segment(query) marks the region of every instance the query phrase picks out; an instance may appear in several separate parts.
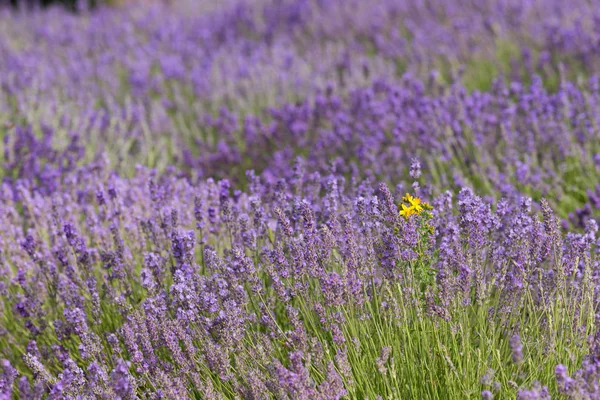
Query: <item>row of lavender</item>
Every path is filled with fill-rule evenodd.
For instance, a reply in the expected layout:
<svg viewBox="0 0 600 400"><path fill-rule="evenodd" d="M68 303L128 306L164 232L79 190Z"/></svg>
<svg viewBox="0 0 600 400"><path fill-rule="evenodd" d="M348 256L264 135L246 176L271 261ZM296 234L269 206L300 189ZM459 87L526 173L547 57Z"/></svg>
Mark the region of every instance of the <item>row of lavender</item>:
<svg viewBox="0 0 600 400"><path fill-rule="evenodd" d="M0 353L6 358L1 387L8 399L13 389L23 398L38 398L45 393L51 398L267 398L322 399L359 398L455 398L484 391L484 396L543 398L549 393L598 396L599 339L594 334L599 266L597 225L591 219L584 233L561 236L559 223L546 203L542 203L543 218L526 198L517 203L502 201L493 208L466 188L455 199L449 192L433 200L430 213L424 209L406 217L399 216L399 199L383 185L375 187L368 181L349 183L340 175L305 174L301 165L296 166L293 178L273 181L250 174L248 192L233 191L228 180L191 185L187 180L140 169L132 180L118 178L97 164L66 182L51 196L39 195L24 186L4 186L2 194L2 295ZM417 204L419 199L408 198L406 205Z"/></svg>
<svg viewBox="0 0 600 400"><path fill-rule="evenodd" d="M163 170L171 165L199 179L218 175L242 184L245 169L281 173L299 155L320 172L335 171L407 186L407 165L414 156L420 157L433 194L465 185L496 198L518 194L549 198L561 217L578 227L600 207L600 190L593 187L598 177L598 81L596 75L599 50L598 12L587 0L568 5L546 1L481 3L445 2L435 7L426 2L379 1L374 5L363 2L297 0L280 2L178 3L172 6L135 7L74 16L59 10L21 14L4 10L0 30L0 118L3 122L4 180L30 179L48 194L62 174L106 154L112 167L121 174L131 174L138 163ZM510 83L491 79L502 71ZM470 92L474 89L489 89L488 93ZM481 72L490 72L480 81Z"/></svg>
<svg viewBox="0 0 600 400"><path fill-rule="evenodd" d="M5 122L1 200L0 276L0 392L4 398L289 398L294 399L387 398L548 398L553 393L576 399L599 397L600 340L596 328L599 274L597 218L600 205L599 83L596 76L599 52L598 11L590 2L530 1L443 1L266 1L180 2L72 15L59 10L21 14L0 9L0 116Z"/></svg>
<svg viewBox="0 0 600 400"><path fill-rule="evenodd" d="M0 45L3 86L14 94L22 117L50 119L54 113L64 114L58 106L74 106L78 109L101 102L110 114L120 114L111 108L128 96L150 102L156 99L175 102L178 107L188 105L190 98L204 106L234 105L238 108L255 110L257 105L271 105L283 99L305 95L330 83L342 88L355 88L375 78L389 78L405 72L426 77L432 69L438 69L447 80L462 74L477 75L491 66L515 77L531 76L536 71L550 80L561 62L571 72L595 72L598 66L598 9L588 1L578 0L568 4L555 0L467 2L449 1L441 3L413 0L402 2L379 0L367 4L361 1L317 0L248 1L231 0L217 3L184 1L166 7L163 1L147 7L132 7L125 10L103 10L87 15L70 15L62 11L17 14L3 9ZM467 75L466 80L473 85L480 83ZM44 110L35 110L41 101Z"/></svg>
<svg viewBox="0 0 600 400"><path fill-rule="evenodd" d="M149 154L156 151L173 159L172 165L194 182L210 177L227 178L240 187L246 186L245 171L252 169L273 179L291 177L290 166L299 159L307 164L309 172L343 174L349 179L364 178L428 196L467 186L492 199L509 198L514 200L525 194L537 201L546 196L561 218L565 227L583 228L586 218L598 217L600 210L600 139L600 95L598 78L594 77L578 86L564 79L556 92L548 92L535 75L530 86L514 82L509 85L496 81L490 92L469 92L460 84L447 86L406 77L395 82L379 81L368 87L354 90L347 96L338 95L328 88L305 101L273 107L257 115L241 115L223 108L216 115L204 114L197 116L197 122L188 142L169 133L181 131L177 125L146 124L153 116L142 106L131 106L123 117L93 114L85 124L91 143L76 131L62 146L56 129L69 129L65 124L61 128L43 127L39 136L30 128L18 126L8 129L4 139L4 182L28 181L39 192L46 194L54 192L66 171L74 172L87 162L86 153L96 154L97 161L102 149L108 160L118 158L121 172L134 170L136 154L101 147L116 143L108 138L119 128L165 133L157 142L142 133L131 135L122 130L123 137L138 153ZM421 161L424 176L423 187L411 187L409 167L415 156Z"/></svg>

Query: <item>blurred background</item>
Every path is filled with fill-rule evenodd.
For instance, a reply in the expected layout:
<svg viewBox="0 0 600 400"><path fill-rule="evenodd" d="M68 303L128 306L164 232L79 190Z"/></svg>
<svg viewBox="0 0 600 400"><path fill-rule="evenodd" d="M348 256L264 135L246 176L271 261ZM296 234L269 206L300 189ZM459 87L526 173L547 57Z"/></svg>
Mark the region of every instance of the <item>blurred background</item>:
<svg viewBox="0 0 600 400"><path fill-rule="evenodd" d="M123 2L123 0L89 0L85 1L69 0L0 0L0 4L9 4L14 7L36 7L40 6L45 7L53 5L60 5L73 10L77 10L77 4L83 4L88 7L95 7L101 4L105 4L112 5L119 4Z"/></svg>

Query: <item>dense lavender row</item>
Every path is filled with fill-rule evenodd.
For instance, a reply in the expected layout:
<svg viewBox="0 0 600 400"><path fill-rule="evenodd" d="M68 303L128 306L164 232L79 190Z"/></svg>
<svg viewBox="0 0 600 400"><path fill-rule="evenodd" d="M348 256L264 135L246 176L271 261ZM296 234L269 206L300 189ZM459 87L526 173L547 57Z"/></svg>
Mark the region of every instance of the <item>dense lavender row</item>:
<svg viewBox="0 0 600 400"><path fill-rule="evenodd" d="M434 199L430 206L411 196L395 197L384 184L375 187L369 182L348 183L339 175L304 174L299 164L292 179L274 181L248 173L251 184L247 193L231 189L228 180L190 185L188 181L140 169L133 180L119 179L97 164L64 184L52 197L35 194L25 186L2 188L2 297L0 353L6 358L1 386L8 397L18 370L20 375L14 387L23 399L48 393L49 398L250 398L337 399L344 398L463 398L487 390L499 397L531 398L529 391L597 394L598 341L592 335L598 286L597 225L591 220L584 233L561 236L559 223L545 202L542 216L532 210L530 199L514 203L501 201L493 208L466 188L455 199L449 192Z"/></svg>
<svg viewBox="0 0 600 400"><path fill-rule="evenodd" d="M469 186L486 195L515 199L524 194L539 199L546 196L565 218L571 211L570 220L575 226L583 226L585 219L600 214L600 186L596 186L600 176L600 95L598 78L594 77L580 88L567 81L562 82L557 93L548 93L535 75L529 88L517 82L507 85L498 80L490 92L468 93L462 85L446 87L430 81L428 85L408 77L396 83L377 82L369 88L352 91L346 100L326 91L309 101L272 108L264 119L247 116L243 121L225 110L216 118L208 117L204 123L204 136L195 139L197 145L184 153L184 161L194 176L241 176L246 169L258 169L273 177L292 175L291 164L301 155L310 169L324 173L332 171L356 178L365 177L375 181L381 180L404 189L422 191L428 195ZM409 167L414 156L421 157L427 183L420 189L410 186Z"/></svg>
<svg viewBox="0 0 600 400"><path fill-rule="evenodd" d="M344 174L348 178L366 178L431 196L468 186L487 197L516 199L524 194L538 200L545 196L564 219L565 226L583 227L586 218L600 216L600 90L597 76L578 86L564 79L556 92L548 92L536 75L529 87L515 81L508 86L497 80L490 92L468 92L460 83L447 87L434 81L425 82L407 77L393 83L378 81L366 88L353 90L348 96L338 96L332 89L317 93L316 97L300 102L273 107L260 114L240 116L223 108L215 117L205 113L198 116L198 130L176 148L169 148L163 141L177 142L175 138L165 135L158 147L155 141L128 137L138 152L149 154L154 149L161 152L169 151L181 173L195 181L209 177L226 178L243 186L247 184L244 171L253 169L273 178L289 177L293 172L290 166L301 156L311 172ZM100 152L95 145L84 145L85 140L75 133L60 151L55 144L59 139L52 127L44 127L40 139L31 129L15 126L5 137L4 181L13 183L21 179L31 181L39 192L52 194L65 171L74 171L87 161L86 152ZM117 127L140 125L149 132L161 132L160 123L146 126L144 121L152 117L143 106L131 106L126 117L108 119L95 113L90 134L102 141ZM410 188L409 166L415 156L421 160L424 176L422 188ZM131 156L106 149L109 156L122 157L122 164L133 170ZM177 127L171 126L168 131L176 132Z"/></svg>
<svg viewBox="0 0 600 400"><path fill-rule="evenodd" d="M437 69L439 82L462 82L470 89L488 89L499 71L512 80L529 82L534 72L540 75L548 87L556 87L561 63L567 77L598 73L599 11L588 1L490 1L482 2L446 1L442 2L378 0L374 2L329 0L262 1L180 1L168 6L166 1L145 7L135 6L120 10L102 9L95 13L73 15L60 10L22 14L0 8L0 119L40 132L44 126L54 133L53 146L64 147L75 134L90 144L85 154L88 161L96 155L95 150L106 149L114 165L123 170L136 162L163 168L177 159L183 147L192 145L204 126L203 114L216 113L225 105L239 118L260 113L267 107L314 96L316 91L331 87L340 97L380 79L393 84L404 72L427 81L432 69Z"/></svg>
<svg viewBox="0 0 600 400"><path fill-rule="evenodd" d="M332 1L295 1L283 2L225 2L218 6L182 3L73 15L60 10L21 14L6 10L0 17L0 118L5 122L4 149L5 157L4 180L36 179L47 194L65 169L74 169L106 153L117 172L131 174L137 162L163 170L171 164L201 180L214 175L243 183L244 170L284 172L299 154L320 172L352 173L397 185L407 181L406 166L416 154L424 159L424 171L435 195L453 186L470 186L486 195L548 197L562 216L578 227L600 207L600 192L593 187L598 177L598 77L571 83L568 76L596 72L599 37L593 26L599 12L583 1L565 9L563 2L495 3L472 5L449 1L434 9L425 3L380 0L377 5ZM513 83L492 80L500 65L512 57L517 63L504 71ZM472 82L488 63L494 67L481 83ZM469 88L485 88L490 83L491 93L469 92ZM461 72L459 66L477 64ZM438 66L441 72L424 73Z"/></svg>

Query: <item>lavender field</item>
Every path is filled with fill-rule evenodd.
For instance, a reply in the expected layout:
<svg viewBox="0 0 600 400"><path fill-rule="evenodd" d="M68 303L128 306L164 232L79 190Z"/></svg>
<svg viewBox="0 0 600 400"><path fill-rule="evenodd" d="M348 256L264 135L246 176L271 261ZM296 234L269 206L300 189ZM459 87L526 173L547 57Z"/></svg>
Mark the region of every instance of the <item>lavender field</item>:
<svg viewBox="0 0 600 400"><path fill-rule="evenodd" d="M600 3L590 0L149 0L71 11L61 8L0 7L0 400L17 399L451 399L600 399Z"/></svg>

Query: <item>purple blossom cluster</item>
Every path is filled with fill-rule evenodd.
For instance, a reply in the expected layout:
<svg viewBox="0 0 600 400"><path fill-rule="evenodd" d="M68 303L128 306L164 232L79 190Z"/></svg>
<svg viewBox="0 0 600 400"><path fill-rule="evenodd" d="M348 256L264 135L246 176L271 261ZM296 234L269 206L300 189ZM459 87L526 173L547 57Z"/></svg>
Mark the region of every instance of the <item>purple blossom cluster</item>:
<svg viewBox="0 0 600 400"><path fill-rule="evenodd" d="M415 179L424 174L426 185L420 188L424 193L439 194L445 190L470 186L487 195L515 199L523 195L550 198L554 206L562 207L561 214L573 225L583 227L587 218L597 217L600 210L598 188L581 176L573 176L582 169L597 177L600 171L597 123L600 100L597 76L579 87L568 81L563 81L556 92L546 91L539 76L534 76L532 84L527 87L517 82L507 85L498 79L490 92L469 92L459 83L448 88L432 83L429 87L421 81L407 77L396 83L377 82L368 88L354 90L345 98L328 91L320 92L312 100L270 109L270 115L263 120L246 116L244 121L234 119L236 129L219 129L230 116L223 114L206 122L220 132L219 140L208 157L202 152L195 154L193 148L185 152L183 160L195 176L235 175L236 171L258 167L267 175L295 174L289 166L294 164L296 157L304 154L309 171L329 172L380 180L409 189ZM198 148L211 149L210 143L197 140ZM244 139L244 149L238 146L240 131ZM566 179L574 183L573 187L563 185ZM423 160L423 165L414 158L416 154ZM429 95L437 89L440 94Z"/></svg>
<svg viewBox="0 0 600 400"><path fill-rule="evenodd" d="M551 311L559 303L577 315L568 340L586 341L593 319L598 290L597 226L591 221L585 233L561 236L559 222L545 202L543 219L533 212L528 198L515 205L504 201L492 206L466 188L455 199L449 192L433 199L433 241L423 242L416 217L405 220L398 215L398 198L384 185L375 186L368 180L349 182L341 175L316 173L280 179L250 174L251 184L247 191L232 190L227 180L208 180L194 185L169 173L158 177L154 171L139 168L134 178L120 178L100 166L92 166L60 186L52 195L39 194L24 185L15 188L5 184L2 189L2 316L1 355L5 360L3 384L7 391L18 390L20 396L131 398L141 397L160 398L219 398L218 393L234 393L245 398L279 397L340 399L352 391L361 391L356 373L389 376L403 357L402 349L383 345L371 361L372 371L354 371L356 337L348 329L348 319L360 319L366 325L381 317L391 324L412 324L422 320L455 323L465 305L477 305L504 331L516 365L524 361L524 340L533 338L519 331L529 312L544 316L537 341L564 340L564 333L555 329ZM423 254L435 253L436 284L420 291L414 271ZM557 366L558 383L561 391L589 390ZM419 310L415 320L407 320L400 302ZM595 362L593 353L583 367L590 371ZM590 338L590 349L595 349L596 339Z"/></svg>
<svg viewBox="0 0 600 400"><path fill-rule="evenodd" d="M451 187L473 186L484 195L515 192L535 198L549 197L563 218L576 227L598 211L594 195L585 195L596 183L586 175L598 176L600 153L596 138L598 91L598 9L586 1L478 2L477 7L460 1L446 1L434 6L422 1L280 1L250 1L152 3L146 7L132 6L119 10L104 8L92 13L70 14L59 9L22 13L1 9L0 60L0 114L8 134L4 136L5 179L34 178L50 192L64 169L71 170L107 154L109 164L121 173L131 174L136 163L162 169L172 164L194 176L241 180L246 170L285 172L298 154L306 157L309 165L323 173L334 166L337 172L372 176L393 185L411 180L403 167L417 155L437 161L424 161L423 170L440 192ZM493 70L485 79L477 76L488 62ZM573 170L571 160L583 159L583 167ZM590 76L579 83L568 79ZM470 90L490 88L484 93Z"/></svg>
<svg viewBox="0 0 600 400"><path fill-rule="evenodd" d="M60 9L18 10L0 8L0 118L2 133L0 208L0 399L229 399L494 398L547 399L554 394L574 399L600 398L600 270L598 220L600 213L600 95L598 74L600 47L600 9L586 0L477 1L310 0L182 1L68 12Z"/></svg>

